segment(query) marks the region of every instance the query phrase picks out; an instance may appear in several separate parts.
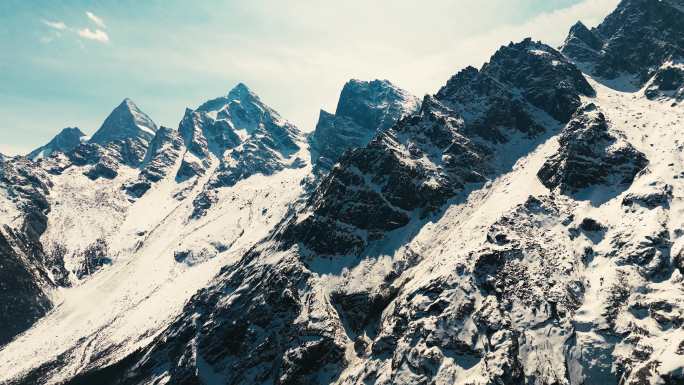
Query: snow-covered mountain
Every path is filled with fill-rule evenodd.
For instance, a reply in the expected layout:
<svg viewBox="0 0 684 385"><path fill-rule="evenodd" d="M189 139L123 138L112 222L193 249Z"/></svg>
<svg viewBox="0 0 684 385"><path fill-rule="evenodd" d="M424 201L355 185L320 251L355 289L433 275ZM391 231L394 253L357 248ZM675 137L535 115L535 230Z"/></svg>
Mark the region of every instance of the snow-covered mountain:
<svg viewBox="0 0 684 385"><path fill-rule="evenodd" d="M100 128L93 135L89 142L103 145L117 140L138 139L148 142L153 138L157 130L157 126L144 112L143 113L131 99L125 98L110 114L105 120Z"/></svg>
<svg viewBox="0 0 684 385"><path fill-rule="evenodd" d="M28 159L37 160L49 156L56 152L66 153L74 149L79 146L86 136L78 127L68 127L65 128L49 142L42 146L37 148L27 155Z"/></svg>
<svg viewBox="0 0 684 385"><path fill-rule="evenodd" d="M680 101L684 98L684 91L681 87L684 76L684 21L681 17L684 2L677 0L652 1L648 0L621 1L616 10L598 26L589 30L583 23L579 22L573 26L562 48L563 53L574 60L586 71L605 80L618 89L636 91L649 82L646 95L652 99L663 93Z"/></svg>
<svg viewBox="0 0 684 385"><path fill-rule="evenodd" d="M311 156L303 135L243 85L186 113L177 130L162 127L144 141L144 153L128 163L121 142L140 137L135 134L106 143L86 143L66 154L56 153L35 163L22 157L2 159L1 210L7 214L0 251L1 280L13 283L0 299L9 305L0 322L21 325L8 331L0 355L0 383L15 384L679 384L684 383L684 245L682 132L684 112L680 97L683 3L673 0L626 0L594 30L576 23L560 50L529 39L503 46L480 68L466 67L420 103L387 82L349 82L334 116L326 116L309 139ZM115 174L93 178L94 154L118 154ZM17 302L6 302L26 281L32 285Z"/></svg>
<svg viewBox="0 0 684 385"><path fill-rule="evenodd" d="M195 110L187 109L178 129L188 150L184 154L181 166L176 175L178 182L195 176L204 175L210 170L210 177L201 194L195 198L193 217L202 217L217 199L217 191L224 187L230 187L255 174L270 175L286 169L305 167L309 156L302 154L304 139L300 130L262 102L245 84L239 83L227 95L207 101Z"/></svg>
<svg viewBox="0 0 684 385"><path fill-rule="evenodd" d="M246 160L229 163L233 157L207 159L212 163L204 175L179 179L178 175L190 153L180 130L159 127L128 98L114 109L91 140L81 140L71 151L64 148L39 157L35 163L24 157L3 157L0 169L3 217L0 302L3 307L1 345L54 309L42 322L49 323L52 316L65 323L50 338L61 353L78 345L84 329L73 328L75 334L63 333L73 322L87 328L117 327L108 323L136 316L123 312L144 302L160 320L178 310L188 296L208 282L229 255L263 237L301 193L300 182L309 171L307 154L299 148L304 142L296 127L285 121L242 84L230 93L224 112L232 112L235 117L221 118L226 127L226 135L244 135L236 145ZM216 209L199 219L192 219L197 203L210 191ZM273 152L258 155L262 168L252 168L251 146L269 147ZM155 327L153 323L130 331L138 337ZM220 177L234 179L229 187L215 183ZM105 299L99 291L103 284L114 293ZM292 168L266 181L265 175ZM240 102L247 106L249 113L241 110ZM155 253L168 257L158 261ZM110 307L92 305L108 302ZM239 182L251 176L249 184ZM148 266L131 272L135 266ZM39 322L29 333L41 327Z"/></svg>
<svg viewBox="0 0 684 385"><path fill-rule="evenodd" d="M3 157L0 161L0 323L0 345L4 344L17 334L25 330L39 318L45 315L52 305L50 293L57 287L65 284L66 272L61 259L46 253L40 241L40 236L45 232L50 205L46 197L51 187L51 182L46 172L27 159L16 159Z"/></svg>
<svg viewBox="0 0 684 385"><path fill-rule="evenodd" d="M366 146L376 134L389 128L401 118L417 111L420 105L420 100L386 80L363 81L354 79L345 84L340 94L335 114L321 110L315 130L309 139L315 173L319 174L328 172L346 150Z"/></svg>

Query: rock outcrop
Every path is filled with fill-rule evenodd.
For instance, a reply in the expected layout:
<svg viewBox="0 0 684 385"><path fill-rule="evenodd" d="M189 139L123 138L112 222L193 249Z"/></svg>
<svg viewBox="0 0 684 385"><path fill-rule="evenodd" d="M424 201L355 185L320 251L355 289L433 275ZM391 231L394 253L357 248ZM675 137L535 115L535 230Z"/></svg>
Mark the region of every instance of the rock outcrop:
<svg viewBox="0 0 684 385"><path fill-rule="evenodd" d="M420 100L386 80L361 81L353 79L346 83L341 92L336 110L334 114L321 110L316 128L309 140L315 174L323 174L328 172L346 150L366 146L376 134L389 128L401 118L417 111L420 105Z"/></svg>

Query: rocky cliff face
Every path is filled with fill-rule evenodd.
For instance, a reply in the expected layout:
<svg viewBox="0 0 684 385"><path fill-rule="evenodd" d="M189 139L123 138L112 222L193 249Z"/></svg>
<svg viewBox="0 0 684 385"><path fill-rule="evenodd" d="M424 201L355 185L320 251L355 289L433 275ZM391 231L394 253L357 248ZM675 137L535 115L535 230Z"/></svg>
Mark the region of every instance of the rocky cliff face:
<svg viewBox="0 0 684 385"><path fill-rule="evenodd" d="M564 122L580 106L580 95L593 94L593 90L579 71L554 49L542 44L526 40L520 43L502 47L480 71L470 67L457 74L434 96L426 97L419 112L398 122L393 128L379 134L367 147L351 151L341 159L339 164L321 184L309 200L307 214L295 219L282 235L286 245L301 243L316 254L330 255L356 253L368 245L369 241L383 238L384 233L406 226L413 217L424 218L437 212L448 200L466 192L467 188L483 183L506 167L505 162L496 158L497 147L510 141L515 137L523 137L532 142L547 129L543 126L550 123L550 116Z"/></svg>
<svg viewBox="0 0 684 385"><path fill-rule="evenodd" d="M165 127L161 127L156 133L150 144L142 163L142 168L137 180L128 183L124 188L130 196L139 198L149 190L153 184L162 180L173 170L176 163L185 148L183 140L177 130L172 129Z"/></svg>
<svg viewBox="0 0 684 385"><path fill-rule="evenodd" d="M177 174L177 180L186 180L193 177L203 175L211 168L212 173L202 195L195 200L195 210L193 217L202 216L215 200L216 190L223 187L230 187L254 174L269 175L288 168L303 167L305 160L298 155L302 147L303 135L295 126L281 117L277 112L266 105L248 88L241 82L225 96L208 101L195 110L187 110L178 128L188 150L183 157L183 162Z"/></svg>
<svg viewBox="0 0 684 385"><path fill-rule="evenodd" d="M53 304L49 292L56 287L68 285L67 273L64 267L64 262L60 255L49 255L40 243L40 238L47 226L47 216L51 208L47 198L51 184L49 176L32 162L23 158L8 158L0 161L0 209L3 217L0 230L0 323L2 331L0 333L0 345L7 343L14 335L27 329L39 318L52 308Z"/></svg>
<svg viewBox="0 0 684 385"><path fill-rule="evenodd" d="M550 189L559 188L560 193L568 193L577 192L582 189L601 184L618 188L628 187L633 181L636 175L645 168L648 162L644 154L640 152L622 138L617 138L609 132L608 123L604 114L593 104L589 104L576 112L574 117L562 131L559 138L559 152L548 159L539 171L538 175L543 184Z"/></svg>
<svg viewBox="0 0 684 385"><path fill-rule="evenodd" d="M592 73L607 79L614 79L624 75L634 75L632 86L640 87L650 80L667 62L681 61L684 56L684 23L682 16L684 7L680 0L622 0L614 12L611 12L599 26L590 30L580 22L573 26L562 48L562 52L578 62L588 64Z"/></svg>
<svg viewBox="0 0 684 385"><path fill-rule="evenodd" d="M327 173L347 149L366 146L376 134L385 130L393 125L401 118L417 111L421 102L415 97L386 80L377 80L369 81L351 80L344 85L341 92L335 114L321 110L316 128L309 140L313 161L315 165L314 172L318 174Z"/></svg>

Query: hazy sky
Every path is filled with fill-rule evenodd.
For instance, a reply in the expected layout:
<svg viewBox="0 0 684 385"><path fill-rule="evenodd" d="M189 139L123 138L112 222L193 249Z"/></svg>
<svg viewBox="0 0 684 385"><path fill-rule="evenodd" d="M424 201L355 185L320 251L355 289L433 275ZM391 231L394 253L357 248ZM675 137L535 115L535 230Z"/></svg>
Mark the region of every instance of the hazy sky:
<svg viewBox="0 0 684 385"><path fill-rule="evenodd" d="M434 92L453 74L466 65L481 66L500 45L529 36L556 46L561 43L569 27L578 19L593 27L617 5L618 0L384 0L309 1L259 0L239 1L121 0L113 1L1 0L0 11L0 153L22 153L44 143L65 126L77 126L91 135L114 107L129 96L159 124L176 128L186 106L193 108L208 99L221 95L242 80L265 101L305 131L313 129L320 108L334 111L341 86L350 78L389 80L419 96Z"/></svg>

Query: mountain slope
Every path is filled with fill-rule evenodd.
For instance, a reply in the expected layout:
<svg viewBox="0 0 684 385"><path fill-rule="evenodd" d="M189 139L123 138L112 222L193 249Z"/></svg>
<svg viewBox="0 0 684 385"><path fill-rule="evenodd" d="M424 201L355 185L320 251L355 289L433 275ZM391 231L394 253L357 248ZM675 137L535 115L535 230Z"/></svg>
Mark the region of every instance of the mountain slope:
<svg viewBox="0 0 684 385"><path fill-rule="evenodd" d="M551 47L526 40L520 43L502 47L480 71L469 67L456 75L433 97L425 97L420 112L398 122L394 127L380 134L366 147L348 153L309 199L308 208L311 212L294 219L282 236L286 244L299 242L315 253L328 255L356 253L371 241L383 238L384 233L406 226L413 218L421 220L438 210L448 201L511 166L517 148L526 148L539 136L555 125L549 115L568 120L568 112L580 105L579 95L594 93L579 71ZM498 147L513 142L505 151ZM505 152L510 159L502 159Z"/></svg>
<svg viewBox="0 0 684 385"><path fill-rule="evenodd" d="M373 368L390 358L405 330L402 326L379 327L386 319L382 312L410 290L411 269L427 265L429 256L415 253L412 239L433 228L425 218L440 222L453 217L431 215L435 211L460 207L478 191L486 193L485 180L508 172L519 155L545 141L561 125L526 98L509 91L513 86L510 73L492 62L481 72L468 69L435 96L426 98L419 113L400 121L397 125L377 136L367 147L350 152L324 180L303 208L264 242L254 247L233 265L226 266L209 287L193 297L180 316L145 349L131 354L113 368L84 374L74 382L106 378L112 383L138 384L159 381L165 383L257 383L266 381L288 384L370 381L377 373ZM575 102L583 92L594 94L585 78L551 48L528 40L505 48L505 61L514 56L520 64L512 69L549 84L558 84L563 88L553 93L561 100ZM325 245L333 248L320 251L301 226L309 217L318 222L334 215L329 228L318 233L328 241L334 233L350 238L361 236L360 242L344 243L339 237ZM515 119L495 114L499 110L458 103L459 98L474 93L480 97L478 105L501 105L518 112ZM355 202L367 205L356 212L325 208L326 203L354 209ZM388 377L386 383L416 383L416 379ZM336 194L347 183L355 183L349 190L366 195ZM541 105L560 116L566 111L540 101ZM517 153L493 154L494 148L518 149ZM366 227L368 223L392 224L394 228ZM367 377L354 377L349 373L361 367ZM388 176L380 187L372 180L377 175ZM466 190L472 192L447 205L449 200ZM533 83L525 92L538 96ZM363 220L365 212L378 222ZM488 360L481 365L491 367L496 360ZM400 367L388 363L389 373ZM455 110L469 111L466 119ZM326 229L316 223L309 228ZM425 276L415 276L418 284ZM514 203L504 198L501 203Z"/></svg>
<svg viewBox="0 0 684 385"><path fill-rule="evenodd" d="M599 26L590 30L580 22L573 26L561 50L565 54L586 67L589 72L605 79L613 79L612 86L634 90L639 89L655 77L658 84L650 90L651 97L655 97L659 91L672 92L681 87L684 74L680 64L684 58L684 4L679 0L622 0L614 12L608 15ZM683 93L678 89L679 99ZM678 82L672 83L675 78L679 78Z"/></svg>
<svg viewBox="0 0 684 385"><path fill-rule="evenodd" d="M53 306L51 291L59 286L68 285L67 275L62 257L58 255L47 255L39 239L47 227L47 214L51 211L48 196L51 183L46 173L31 162L22 158L5 158L0 161L0 209L2 220L0 224L0 301L2 308L0 315L1 330L0 335L0 345L7 343L12 337L28 328L39 318L48 312Z"/></svg>
<svg viewBox="0 0 684 385"><path fill-rule="evenodd" d="M264 154L263 159L302 159L299 164L273 168L269 174L242 174L229 186L219 186L214 182L220 162L214 157L206 174L184 180L176 179L187 151L180 131L161 127L148 142L129 137L99 144L87 142L67 154L54 154L35 163L23 162L43 173L46 180L44 204L50 207L40 232L35 238L38 247L44 247L46 256L60 255L67 289L54 289L54 284L36 293L26 291L26 297L41 305L41 295L50 297L38 314L29 319L29 310L9 308L8 315L29 323L38 321L31 329L14 339L3 351L17 358L11 371L5 370L0 382L25 371L45 377L41 381L68 379L75 373L128 353L147 343L181 310L186 300L209 281L223 265L231 263L279 222L302 193L302 181L310 172L308 157L296 128L282 119L250 92L241 101L248 97L258 101L264 122L254 122L252 140L244 137L244 144L259 143L274 149L274 154ZM101 162L104 156L117 158L115 173L110 177L91 179L92 162ZM145 143L145 153L136 164L123 161L127 142ZM212 193L212 207L201 217L193 218L196 199L209 189ZM237 105L234 119L254 117L243 114ZM7 340L23 329L8 330ZM31 276L24 280L31 283L40 281ZM239 129L231 128L234 135L240 134Z"/></svg>
<svg viewBox="0 0 684 385"><path fill-rule="evenodd" d="M64 153L68 152L74 149L80 144L86 135L77 127L69 127L65 128L48 143L30 152L27 157L35 161L40 158L49 156L53 153L58 151Z"/></svg>
<svg viewBox="0 0 684 385"><path fill-rule="evenodd" d="M103 145L116 140L133 139L140 139L144 141L149 141L153 138L157 128L156 124L143 112L138 107L131 99L125 98L120 105L115 108L105 120L102 125L91 138L89 142Z"/></svg>

